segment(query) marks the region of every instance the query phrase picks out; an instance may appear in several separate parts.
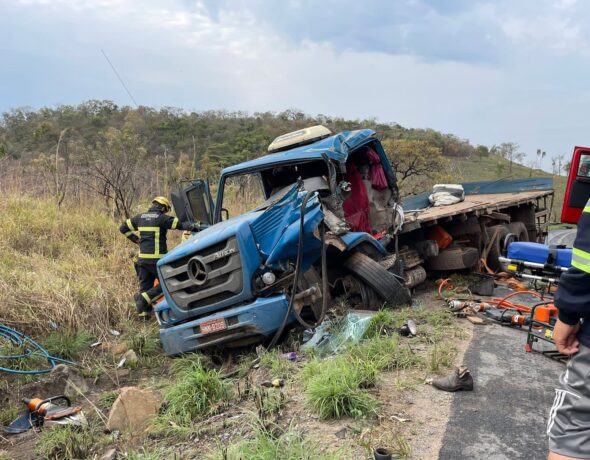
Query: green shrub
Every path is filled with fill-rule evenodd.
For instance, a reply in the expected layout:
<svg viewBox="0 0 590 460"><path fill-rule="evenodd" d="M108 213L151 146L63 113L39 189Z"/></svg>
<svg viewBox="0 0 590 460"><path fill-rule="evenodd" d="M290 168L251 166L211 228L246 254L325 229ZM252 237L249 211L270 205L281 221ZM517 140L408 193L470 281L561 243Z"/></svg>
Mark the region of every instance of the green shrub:
<svg viewBox="0 0 590 460"><path fill-rule="evenodd" d="M374 397L365 390L375 385L379 370L370 362L366 362L344 355L320 362L316 361L306 365L302 373L305 384L305 390L308 402L313 411L322 419L339 418L345 416L360 418L375 415L379 404Z"/></svg>
<svg viewBox="0 0 590 460"><path fill-rule="evenodd" d="M47 459L68 460L78 458L86 458L97 440L97 435L89 429L68 425L64 426L56 426L48 429L44 429L38 440L36 450L38 454Z"/></svg>
<svg viewBox="0 0 590 460"><path fill-rule="evenodd" d="M188 424L197 418L217 412L220 406L227 404L233 397L233 389L231 384L222 380L218 371L214 370L208 370L203 367L200 358L181 358L175 361L172 366L172 372L176 374L177 382L165 391L165 398L166 408L163 415L178 424Z"/></svg>
<svg viewBox="0 0 590 460"><path fill-rule="evenodd" d="M253 423L253 434L251 438L232 445L226 449L222 447L209 458L213 460L335 460L343 460L347 457L340 452L329 453L321 450L317 444L305 439L291 426L285 433L276 424L266 424L259 421Z"/></svg>
<svg viewBox="0 0 590 460"><path fill-rule="evenodd" d="M93 342L93 336L89 332L84 330L77 332L70 330L63 331L52 331L49 335L43 342L45 349L51 354L57 357L73 360L77 359L81 352L88 348L88 346Z"/></svg>

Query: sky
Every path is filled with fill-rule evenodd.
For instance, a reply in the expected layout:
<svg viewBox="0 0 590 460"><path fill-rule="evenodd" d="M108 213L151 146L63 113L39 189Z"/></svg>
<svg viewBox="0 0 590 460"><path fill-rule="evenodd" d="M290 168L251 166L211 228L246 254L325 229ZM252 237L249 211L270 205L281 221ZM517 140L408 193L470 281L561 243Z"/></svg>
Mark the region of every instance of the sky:
<svg viewBox="0 0 590 460"><path fill-rule="evenodd" d="M538 147L548 153L543 167L549 169L551 156L570 156L574 145L590 145L590 132L586 118L590 100L590 29L585 22L590 16L590 2L570 0L500 0L494 1L460 0L184 0L0 0L0 112L15 108L76 104L89 99L110 99L121 105L134 105L100 50L104 50L139 105L172 106L190 110L281 111L292 107L308 113L357 118L376 117L379 121L440 130L488 146L506 141L517 142L531 160Z"/></svg>

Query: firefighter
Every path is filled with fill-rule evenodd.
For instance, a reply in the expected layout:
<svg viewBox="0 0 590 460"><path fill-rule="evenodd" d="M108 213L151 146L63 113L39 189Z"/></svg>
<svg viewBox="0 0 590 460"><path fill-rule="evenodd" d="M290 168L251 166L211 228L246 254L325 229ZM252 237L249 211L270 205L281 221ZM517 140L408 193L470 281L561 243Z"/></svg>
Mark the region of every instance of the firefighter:
<svg viewBox="0 0 590 460"><path fill-rule="evenodd" d="M139 282L139 291L135 296L135 304L139 318L145 320L150 319L153 304L162 297L162 289L159 284L153 285L157 279L156 264L161 257L167 253L167 233L168 229L177 230L199 230L198 224L181 223L178 218L167 215L171 208L170 202L166 197L158 196L152 200L152 205L146 213L139 214L123 222L120 227L120 231L132 242L139 245L139 253L136 265L136 270ZM140 232L138 236L135 232Z"/></svg>
<svg viewBox="0 0 590 460"><path fill-rule="evenodd" d="M560 378L553 405L549 413L547 432L549 439L549 460L590 458L590 201L588 201L578 222L576 238L574 243L571 268L560 277L559 286L555 299L555 304L559 310L558 319L554 327L553 338L557 348L562 353L572 356L568 363L565 371Z"/></svg>

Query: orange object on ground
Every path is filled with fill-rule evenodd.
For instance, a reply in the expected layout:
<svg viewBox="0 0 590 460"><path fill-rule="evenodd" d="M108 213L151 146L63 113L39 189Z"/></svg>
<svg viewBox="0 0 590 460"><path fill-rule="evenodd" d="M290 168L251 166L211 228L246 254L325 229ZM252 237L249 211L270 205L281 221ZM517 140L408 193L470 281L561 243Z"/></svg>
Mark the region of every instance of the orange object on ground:
<svg viewBox="0 0 590 460"><path fill-rule="evenodd" d="M538 306L535 311L534 320L541 322L549 323L550 319L558 313L558 309L553 305L546 305L544 306Z"/></svg>
<svg viewBox="0 0 590 460"><path fill-rule="evenodd" d="M452 236L441 227L437 225L429 229L427 233L427 239L436 241L439 249L444 249L448 247L453 240Z"/></svg>

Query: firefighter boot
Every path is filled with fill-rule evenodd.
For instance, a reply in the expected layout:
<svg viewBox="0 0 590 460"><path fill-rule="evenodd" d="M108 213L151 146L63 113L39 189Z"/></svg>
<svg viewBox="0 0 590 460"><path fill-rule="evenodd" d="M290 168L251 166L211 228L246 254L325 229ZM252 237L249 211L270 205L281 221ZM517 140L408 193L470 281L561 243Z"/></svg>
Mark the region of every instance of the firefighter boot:
<svg viewBox="0 0 590 460"><path fill-rule="evenodd" d="M151 305L147 303L144 297L140 294L136 294L134 298L135 300L135 305L138 316L137 315L138 320L143 321L149 321L151 318Z"/></svg>
<svg viewBox="0 0 590 460"><path fill-rule="evenodd" d="M462 390L463 391L473 391L473 379L469 370L465 367L455 368L453 373L446 377L433 380L432 384L434 387L444 391L453 392Z"/></svg>

